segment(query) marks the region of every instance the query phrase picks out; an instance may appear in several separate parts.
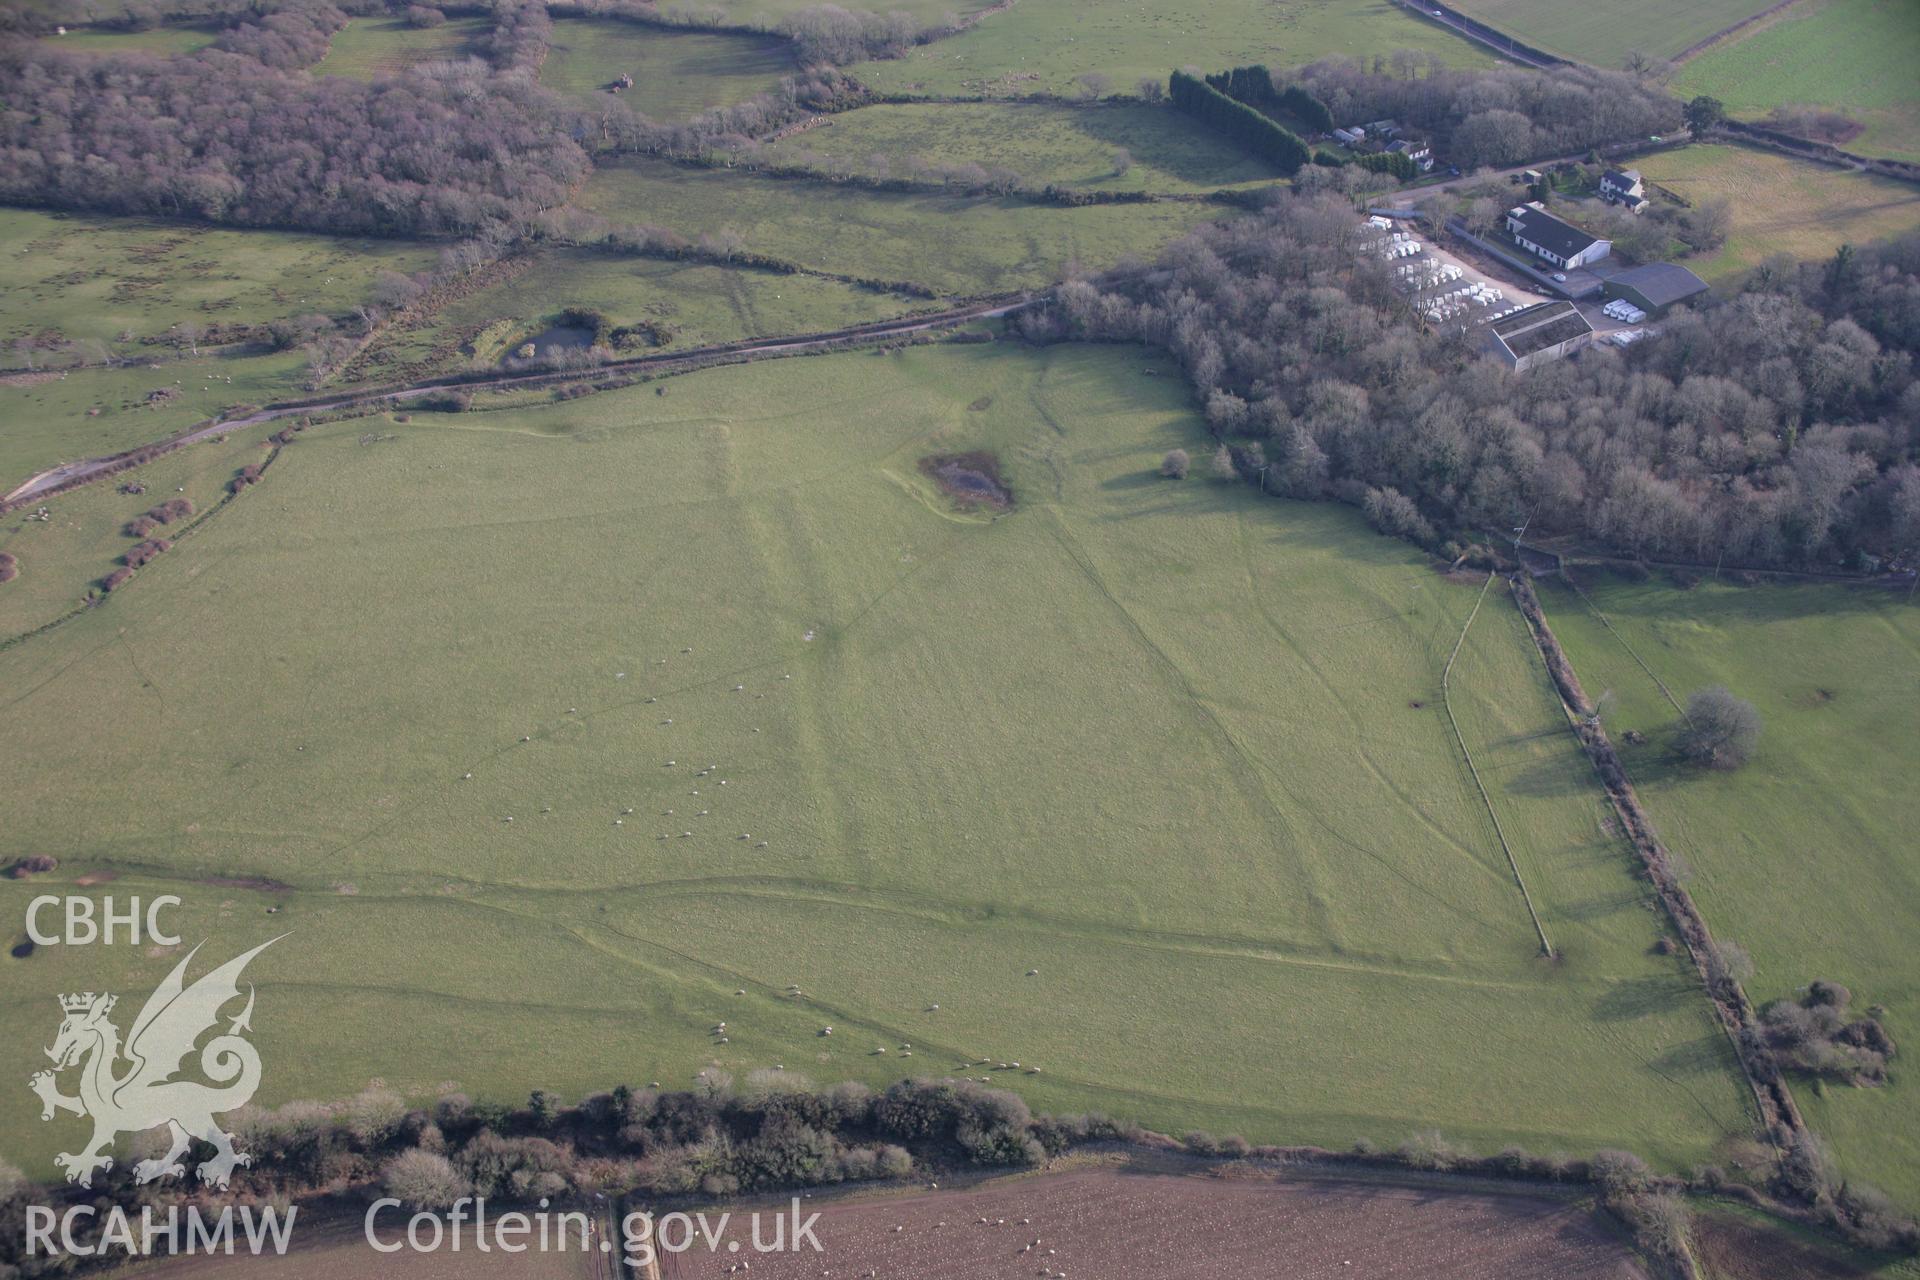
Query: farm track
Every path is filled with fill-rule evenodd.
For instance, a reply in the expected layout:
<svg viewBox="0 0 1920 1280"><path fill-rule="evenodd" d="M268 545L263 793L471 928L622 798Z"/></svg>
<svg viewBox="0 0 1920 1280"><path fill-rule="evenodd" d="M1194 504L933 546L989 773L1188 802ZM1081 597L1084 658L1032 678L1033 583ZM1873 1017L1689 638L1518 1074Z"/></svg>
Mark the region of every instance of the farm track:
<svg viewBox="0 0 1920 1280"><path fill-rule="evenodd" d="M475 379L449 375L400 386L366 389L329 396L279 402L238 417L217 419L174 436L120 453L63 464L39 473L0 497L0 512L82 486L174 450L218 436L292 416L399 405L439 391L538 388L623 373L667 371L762 358L801 355L901 337L1012 314L1040 300L1035 294L1023 293L1000 296L939 312L815 333L735 342L613 361L587 369L504 375Z"/></svg>

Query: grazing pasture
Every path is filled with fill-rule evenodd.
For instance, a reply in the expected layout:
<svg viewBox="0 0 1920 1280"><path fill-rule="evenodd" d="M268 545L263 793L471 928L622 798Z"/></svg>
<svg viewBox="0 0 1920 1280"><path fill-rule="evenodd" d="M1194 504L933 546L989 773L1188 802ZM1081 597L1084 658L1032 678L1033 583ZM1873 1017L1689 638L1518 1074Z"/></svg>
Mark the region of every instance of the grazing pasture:
<svg viewBox="0 0 1920 1280"><path fill-rule="evenodd" d="M620 99L640 114L659 122L679 122L712 108L731 105L772 89L796 69L789 44L781 39L707 32L677 32L611 19L562 19L555 22L550 51L540 70L540 83L572 96L599 103L608 99L607 87L623 74L633 77L634 87L621 91Z"/></svg>
<svg viewBox="0 0 1920 1280"><path fill-rule="evenodd" d="M885 158L889 173L903 174L911 157L936 165L972 164L1013 170L1034 187L1052 184L1089 191L1149 191L1157 193L1191 193L1278 179L1273 168L1169 107L1133 104L1075 107L1056 104L984 103L879 105L827 117L828 122L775 145L768 154L784 163L813 163L871 172L875 155Z"/></svg>
<svg viewBox="0 0 1920 1280"><path fill-rule="evenodd" d="M398 75L421 63L482 56L491 25L485 18L456 16L436 27L416 28L400 17L358 17L334 35L327 55L313 68L314 74L342 76L365 80Z"/></svg>
<svg viewBox="0 0 1920 1280"><path fill-rule="evenodd" d="M214 417L229 406L260 403L299 394L305 383L306 360L299 352L240 358L174 358L169 350L155 368L144 362L114 368L0 376L0 494L7 493L36 473L60 463L116 453L159 440Z"/></svg>
<svg viewBox="0 0 1920 1280"><path fill-rule="evenodd" d="M1576 61L1618 70L1633 52L1670 59L1691 45L1768 7L1768 0L1689 0L1681 5L1664 0L1631 0L1601 6L1578 0L1455 0L1456 8L1535 47Z"/></svg>
<svg viewBox="0 0 1920 1280"><path fill-rule="evenodd" d="M139 354L141 339L164 338L175 324L250 325L307 314L343 315L365 299L383 270L411 273L434 265L436 248L402 241L357 239L293 232L218 229L196 224L0 209L0 359L10 368L25 367L21 338L94 339L114 343L127 355Z"/></svg>
<svg viewBox="0 0 1920 1280"><path fill-rule="evenodd" d="M216 24L188 24L159 26L139 31L121 31L101 29L70 30L63 36L42 37L47 43L60 50L107 54L148 53L166 56L196 52L213 43L221 30Z"/></svg>
<svg viewBox="0 0 1920 1280"><path fill-rule="evenodd" d="M120 493L122 478L109 479L47 502L49 521L27 519L39 504L0 517L0 550L17 556L23 568L22 575L0 589L0 645L64 615L80 603L141 539L128 535L126 525L163 501L185 497L199 514L214 510L241 466L261 464L267 458L266 436L276 428L261 427L215 442L174 452L139 470L136 480L146 489L142 494ZM184 521L155 530L155 536L178 540ZM0 483L7 488L23 476L11 476Z"/></svg>
<svg viewBox="0 0 1920 1280"><path fill-rule="evenodd" d="M1800 0L1791 7L1687 62L1675 82L1675 90L1687 96L1706 94L1721 99L1735 117L1757 119L1777 107L1800 104L1843 113L1865 127L1841 145L1861 154L1920 162L1920 93L1915 86L1915 67L1920 65L1920 19L1909 0Z"/></svg>
<svg viewBox="0 0 1920 1280"><path fill-rule="evenodd" d="M803 275L787 275L694 262L666 261L587 249L542 248L523 264L515 262L499 282L453 301L419 328L396 329L375 344L367 375L383 381L405 369L419 373L452 371L476 360L490 365L527 335L538 332L559 310L578 306L602 312L617 326L655 325L666 349L679 349L751 338L830 330L893 317L932 304Z"/></svg>
<svg viewBox="0 0 1920 1280"><path fill-rule="evenodd" d="M1283 504L1217 481L1158 479L1161 455L1205 440L1185 387L1159 355L1118 347L1024 350L991 344L764 362L546 406L317 426L286 450L265 481L95 610L0 653L10 703L0 820L9 848L61 858L53 878L0 885L0 914L88 869L120 872L119 894L173 886L187 898L184 935L227 952L290 930L256 965L266 1102L347 1094L375 1076L418 1096L448 1084L502 1099L785 1064L822 1080L956 1073L987 1076L1051 1110L1102 1109L1156 1126L1342 1144L1435 1128L1471 1145L1580 1152L1621 1144L1682 1167L1751 1120L1695 981L1652 947L1660 927L1509 606L1490 594L1454 666L1452 704L1560 957L1545 960L1491 821L1444 720L1439 677L1481 592L1335 506ZM4 963L7 1025L35 1026L66 988L143 990L167 962L131 949L52 950ZM1013 496L1009 512L956 511L919 461L986 452ZM60 1141L21 1090L0 1095L0 1129L15 1157L39 1159ZM0 1073L27 1072L38 1039L0 1044Z"/></svg>
<svg viewBox="0 0 1920 1280"><path fill-rule="evenodd" d="M1829 257L1842 243L1864 244L1920 229L1920 186L1752 148L1721 145L1696 145L1642 156L1634 162L1646 178L1696 202L1721 196L1731 201L1733 225L1727 242L1718 252L1687 260L1686 265L1712 283L1728 280L1778 254L1809 261Z"/></svg>
<svg viewBox="0 0 1920 1280"><path fill-rule="evenodd" d="M1077 77L1090 73L1108 76L1113 90L1130 93L1141 76L1165 81L1170 71L1190 64L1213 70L1258 61L1279 69L1338 54L1365 59L1403 49L1434 54L1452 66L1492 66L1491 54L1438 25L1418 19L1386 0L1172 0L1158 5L1139 0L1021 0L961 35L918 47L904 59L861 64L854 74L882 90L989 96L1077 91Z"/></svg>
<svg viewBox="0 0 1920 1280"><path fill-rule="evenodd" d="M1590 696L1607 698L1605 721L1665 842L1692 867L1691 890L1714 933L1749 950L1757 970L1747 989L1760 1001L1787 997L1817 978L1851 987L1857 1007L1885 1004L1892 1033L1902 1044L1920 1034L1920 958L1911 941L1920 931L1920 868L1911 834L1920 826L1920 802L1912 785L1920 709L1920 612L1898 592L1846 586L1737 587L1709 584L1685 592L1659 581L1635 585L1608 580L1590 592L1612 630L1565 587L1542 593L1553 624ZM1897 1062L1890 1085L1872 1089L1796 1087L1812 1127L1832 1141L1846 1174L1878 1185L1908 1204L1920 1200L1920 1084ZM1751 762L1735 773L1703 773L1676 763L1670 735L1679 713L1663 698L1655 676L1683 703L1693 690L1720 683L1755 704L1764 720L1763 738ZM1624 739L1628 731L1646 737L1640 746Z"/></svg>
<svg viewBox="0 0 1920 1280"><path fill-rule="evenodd" d="M664 227L691 238L730 231L738 234L745 248L824 272L923 284L945 294L973 296L1055 283L1074 260L1098 268L1129 254L1146 258L1197 222L1222 215L1219 209L1196 203L1123 204L1064 208L1013 198L956 194L879 192L825 180L777 179L740 171L694 168L636 156L597 170L580 197L581 205L611 220Z"/></svg>

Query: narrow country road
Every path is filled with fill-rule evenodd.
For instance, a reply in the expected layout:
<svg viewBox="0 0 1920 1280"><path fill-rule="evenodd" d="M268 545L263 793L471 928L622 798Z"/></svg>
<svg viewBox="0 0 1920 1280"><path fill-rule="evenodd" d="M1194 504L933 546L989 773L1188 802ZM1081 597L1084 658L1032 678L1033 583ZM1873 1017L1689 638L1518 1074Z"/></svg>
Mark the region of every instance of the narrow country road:
<svg viewBox="0 0 1920 1280"><path fill-rule="evenodd" d="M171 450L289 416L355 407L371 410L383 404L395 405L439 391L493 388L588 378L607 372L661 368L735 356L773 356L798 354L839 344L879 340L1008 315L1034 304L1037 296L1025 293L1005 296L944 311L818 333L735 342L613 361L585 369L504 375L478 380L444 377L398 387L374 388L305 400L280 402L239 417L217 419L173 437L119 453L61 464L33 476L0 498L0 510L81 485L114 471L131 456L149 449Z"/></svg>

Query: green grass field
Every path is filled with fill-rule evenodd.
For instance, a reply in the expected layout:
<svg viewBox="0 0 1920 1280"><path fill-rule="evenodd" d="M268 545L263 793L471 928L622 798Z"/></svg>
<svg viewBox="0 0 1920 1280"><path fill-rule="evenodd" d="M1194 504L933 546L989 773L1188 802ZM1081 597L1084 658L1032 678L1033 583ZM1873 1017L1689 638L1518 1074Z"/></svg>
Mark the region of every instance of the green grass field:
<svg viewBox="0 0 1920 1280"><path fill-rule="evenodd" d="M10 731L0 741L2 853L54 853L62 884L84 870L118 871L113 893L184 892L188 937L224 954L290 930L257 964L266 1102L349 1093L373 1076L420 1095L448 1085L506 1097L783 1064L826 1080L951 1072L967 1054L1042 1066L997 1077L1048 1109L1102 1109L1154 1125L1343 1144L1434 1127L1486 1149L1511 1140L1545 1151L1627 1144L1671 1165L1699 1159L1750 1120L1699 992L1677 962L1651 953L1658 926L1509 604L1490 594L1455 668L1455 704L1563 959L1547 963L1439 709L1439 673L1479 595L1338 507L1282 504L1215 482L1158 480L1160 454L1204 438L1183 386L1138 349L994 346L763 362L542 408L318 427L287 449L266 480L96 610L0 654ZM142 990L168 961L136 949L51 950L8 964L0 1071L24 1073L64 989ZM1001 519L955 513L918 471L925 454L994 449L1021 505ZM0 1143L30 1168L63 1140L22 1089L0 1096ZM0 909L13 917L44 882L0 884ZM213 877L274 877L286 892L203 882Z"/></svg>
<svg viewBox="0 0 1920 1280"><path fill-rule="evenodd" d="M972 15L990 6L995 0L962 0L958 3L944 3L940 0L872 0L868 2L840 6L849 10L887 13L902 12L909 14L921 25L941 25L958 16ZM730 4L713 8L723 9L729 21L774 26L791 15L815 7L815 0L737 0Z"/></svg>
<svg viewBox="0 0 1920 1280"><path fill-rule="evenodd" d="M1097 268L1130 254L1146 258L1190 227L1221 212L1197 203L1151 203L1065 208L997 197L876 192L826 181L773 179L736 171L694 168L636 157L597 170L580 197L582 206L616 221L662 226L689 236L724 230L739 231L747 249L831 273L924 284L946 294L969 295L1041 286L1059 280L1072 260Z"/></svg>
<svg viewBox="0 0 1920 1280"><path fill-rule="evenodd" d="M1561 587L1542 598L1589 695L1611 694L1606 720L1617 744L1628 729L1648 735L1646 745L1623 747L1624 759L1664 839L1695 871L1690 887L1712 929L1749 949L1758 970L1748 989L1760 1001L1790 996L1816 978L1851 986L1859 1005L1885 1004L1892 1033L1902 1044L1919 1034L1920 958L1912 943L1920 926L1920 874L1911 833L1920 825L1920 803L1913 788L1915 724L1920 722L1920 611L1898 594L1845 587L1738 588L1707 585L1686 593L1659 582L1633 585L1609 581L1591 594L1618 634L1607 632L1576 596ZM1812 1126L1832 1141L1848 1174L1881 1186L1907 1204L1920 1203L1920 1082L1897 1064L1890 1086L1874 1089L1795 1087ZM1629 651L1629 646L1683 703L1691 691L1718 682L1755 703L1765 720L1764 737L1754 761L1737 773L1702 775L1672 764L1669 732L1678 715Z"/></svg>
<svg viewBox="0 0 1920 1280"><path fill-rule="evenodd" d="M261 463L267 455L263 443L274 427L264 426L215 442L173 453L140 470L138 478L148 491L141 495L120 493L118 480L92 485L47 504L54 518L45 522L27 519L31 508L0 517L0 551L10 552L20 560L21 575L0 588L0 646L53 621L72 610L139 540L125 534L125 524L165 499L184 495L201 514L212 510L227 493L227 486L241 466ZM169 539L181 536L179 524L158 531Z"/></svg>
<svg viewBox="0 0 1920 1280"><path fill-rule="evenodd" d="M1075 78L1087 72L1110 76L1115 90L1129 92L1143 75L1164 81L1172 70L1191 64L1212 70L1260 60L1277 69L1339 54L1364 59L1402 49L1436 53L1451 66L1491 66L1493 59L1480 48L1437 25L1416 19L1385 0L1184 0L1155 5L1142 0L1021 0L1010 9L993 15L960 36L922 46L905 59L861 64L854 74L882 90L994 95L1076 91Z"/></svg>
<svg viewBox="0 0 1920 1280"><path fill-rule="evenodd" d="M1748 147L1699 145L1645 155L1634 162L1646 178L1695 201L1717 197L1732 201L1733 229L1725 246L1713 254L1687 260L1685 265L1713 283L1733 277L1777 255L1812 261L1830 256L1842 243L1865 244L1920 229L1920 187Z"/></svg>
<svg viewBox="0 0 1920 1280"><path fill-rule="evenodd" d="M42 37L46 43L61 50L112 54L143 52L167 56L195 52L212 44L219 33L219 27L212 24L180 24L162 26L143 31L71 30L63 36Z"/></svg>
<svg viewBox="0 0 1920 1280"><path fill-rule="evenodd" d="M354 18L334 36L327 54L313 69L314 74L341 76L367 80L400 74L420 63L481 56L484 42L492 26L483 18L452 18L436 28L414 28L401 18Z"/></svg>
<svg viewBox="0 0 1920 1280"><path fill-rule="evenodd" d="M304 386L306 364L303 355L296 352L238 358L166 359L156 369L147 364L36 375L9 375L0 379L0 493L7 492L36 473L59 463L115 453L164 438L213 417L231 405L264 403L298 394Z"/></svg>
<svg viewBox="0 0 1920 1280"><path fill-rule="evenodd" d="M1768 0L1691 0L1681 5L1662 0L1627 0L1623 3L1596 5L1576 0L1457 0L1458 9L1535 47L1599 67L1618 69L1632 51L1669 59L1703 39L1768 7Z"/></svg>
<svg viewBox="0 0 1920 1280"><path fill-rule="evenodd" d="M384 382L402 370L420 374L466 368L475 359L490 364L523 339L544 329L563 308L581 306L604 312L619 326L646 322L665 327L672 337L664 349L680 349L748 338L823 331L888 318L931 304L804 275L785 275L699 263L665 261L580 249L544 248L534 252L524 267L496 284L451 302L422 327L395 331L375 344L369 375Z"/></svg>
<svg viewBox="0 0 1920 1280"><path fill-rule="evenodd" d="M975 164L1012 169L1035 186L1051 183L1093 191L1201 192L1238 184L1277 181L1276 170L1170 108L1133 105L1078 107L1041 104L984 103L967 105L943 104L879 105L828 117L828 123L776 144L770 154L790 164L810 153L865 170L875 155L884 156L895 174L908 157L944 164ZM1123 173L1115 160L1119 150L1129 156Z"/></svg>
<svg viewBox="0 0 1920 1280"><path fill-rule="evenodd" d="M702 32L672 32L616 20L563 19L555 22L551 49L540 71L540 81L552 89L596 102L606 99L605 87L623 73L633 77L634 86L619 95L628 106L655 121L681 121L710 109L743 101L770 90L796 68L787 42L778 39Z"/></svg>
<svg viewBox="0 0 1920 1280"><path fill-rule="evenodd" d="M216 229L191 224L0 209L0 361L17 368L25 362L13 345L21 338L45 334L116 342L124 332L139 338L161 336L177 323L248 325L313 313L340 315L366 299L381 270L413 272L433 266L437 250L427 245L273 231Z"/></svg>
<svg viewBox="0 0 1920 1280"><path fill-rule="evenodd" d="M1684 96L1707 94L1723 100L1734 115L1752 119L1786 104L1809 104L1842 112L1865 125L1863 132L1841 145L1861 154L1920 162L1920 89L1916 89L1914 68L1920 65L1920 19L1909 0L1803 0L1737 38L1710 49L1685 65L1674 86Z"/></svg>

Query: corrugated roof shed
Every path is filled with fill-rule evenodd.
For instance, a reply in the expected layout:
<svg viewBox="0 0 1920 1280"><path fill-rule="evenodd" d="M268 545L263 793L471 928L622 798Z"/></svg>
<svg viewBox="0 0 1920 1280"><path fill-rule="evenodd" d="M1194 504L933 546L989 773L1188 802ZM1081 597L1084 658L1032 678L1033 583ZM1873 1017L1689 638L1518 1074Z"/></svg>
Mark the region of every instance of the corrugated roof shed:
<svg viewBox="0 0 1920 1280"><path fill-rule="evenodd" d="M1613 288L1630 288L1652 306L1662 308L1706 292L1709 287L1707 283L1685 267L1670 263L1654 263L1635 267L1613 274L1606 283Z"/></svg>
<svg viewBox="0 0 1920 1280"><path fill-rule="evenodd" d="M1592 332L1592 328L1571 302L1557 301L1538 304L1492 322L1489 327L1502 344L1517 358Z"/></svg>

